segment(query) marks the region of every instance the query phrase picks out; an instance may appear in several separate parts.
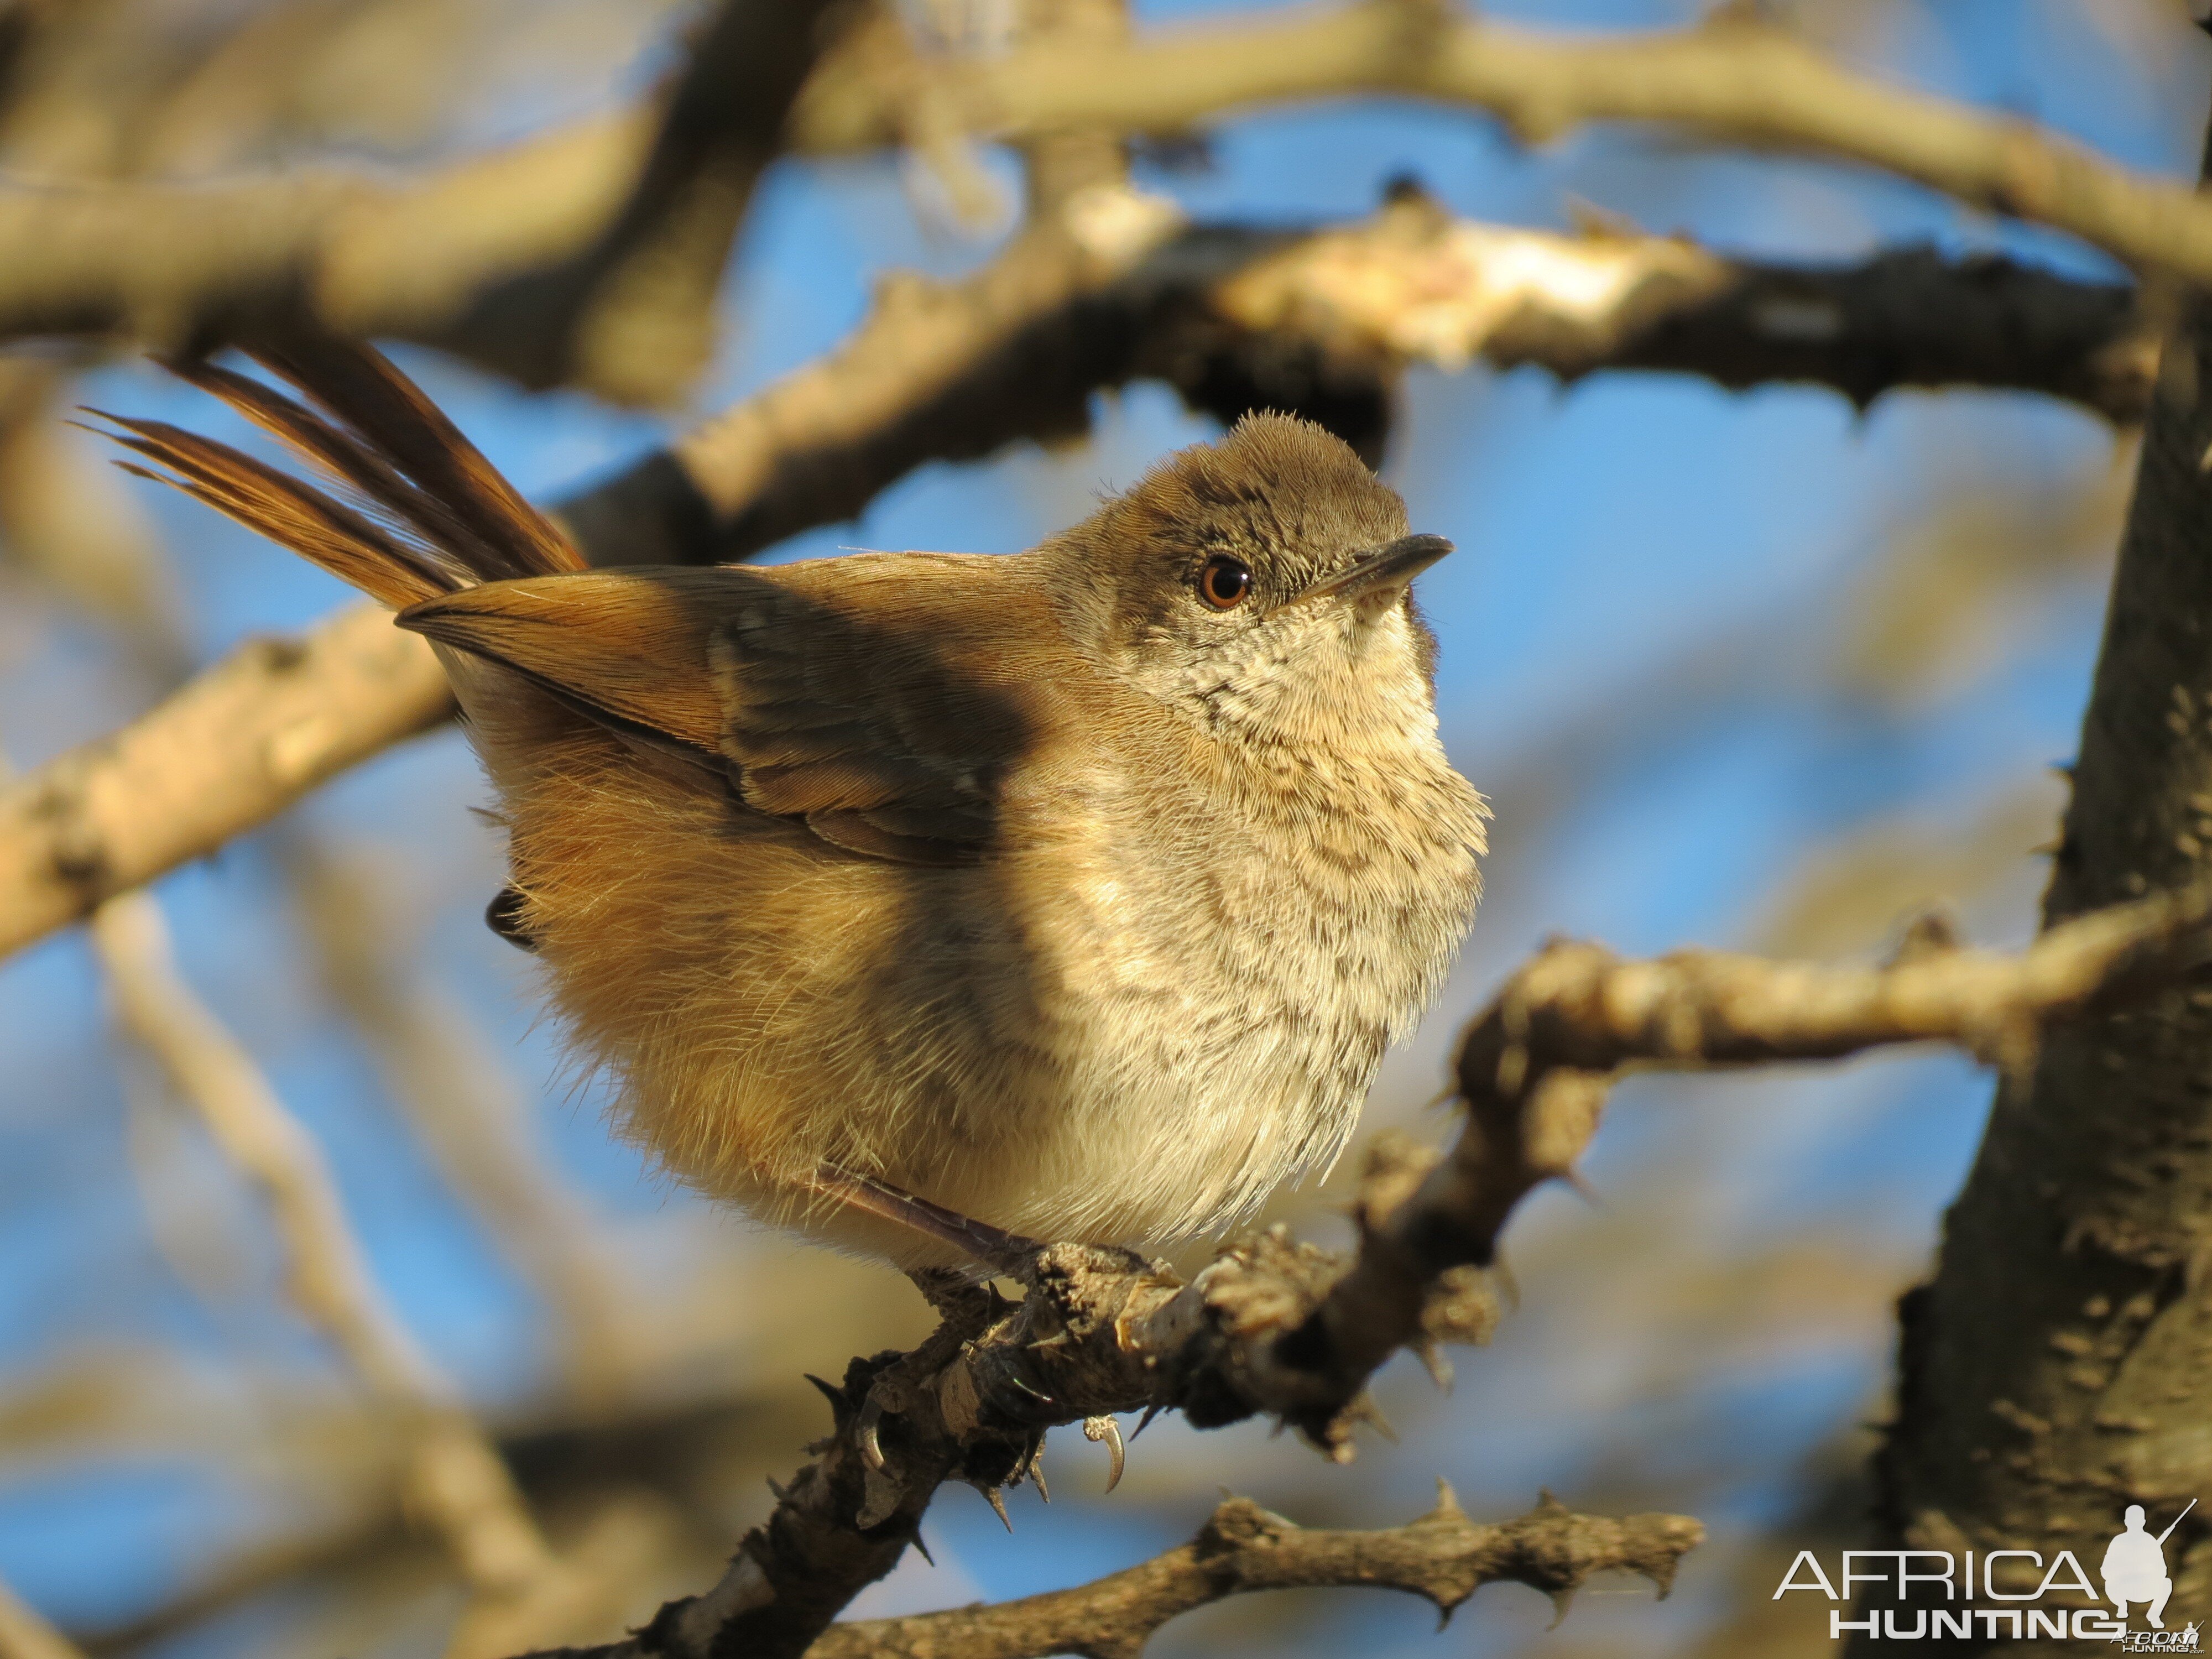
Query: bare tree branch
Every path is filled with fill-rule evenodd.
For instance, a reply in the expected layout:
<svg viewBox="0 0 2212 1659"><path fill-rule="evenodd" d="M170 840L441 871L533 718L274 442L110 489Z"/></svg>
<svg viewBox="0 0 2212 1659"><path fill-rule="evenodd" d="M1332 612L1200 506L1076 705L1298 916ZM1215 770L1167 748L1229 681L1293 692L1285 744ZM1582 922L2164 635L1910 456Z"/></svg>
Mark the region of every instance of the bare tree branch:
<svg viewBox="0 0 2212 1659"><path fill-rule="evenodd" d="M2093 1552L2130 1503L2169 1519L2198 1492L2212 1492L2212 1123L2205 1085L2212 990L2196 983L2059 1034L1997 1090L1973 1166L1948 1218L1932 1275L1900 1301L1895 1420L1875 1462L1880 1544L1931 1549ZM2142 444L2042 921L2055 937L2087 910L2143 893L2185 893L2212 878L2211 568L2203 554L2212 520L2212 309L2196 295L2174 331ZM2196 1612L2212 1594L2212 1555L2193 1516L2172 1554L2173 1604ZM2212 136L2207 136L2199 176L2212 185Z"/></svg>
<svg viewBox="0 0 2212 1659"><path fill-rule="evenodd" d="M714 304L723 269L756 183L781 146L787 114L816 61L836 0L725 0L701 31L627 200L601 233L568 259L483 286L435 332L436 340L538 386L572 380L619 402L657 403L678 396L706 366L715 341Z"/></svg>
<svg viewBox="0 0 2212 1659"><path fill-rule="evenodd" d="M1275 1230L1230 1248L1191 1282L1130 1252L1071 1243L1045 1247L1030 1264L1021 1302L952 1279L919 1279L944 1322L919 1349L854 1360L830 1396L835 1428L709 1592L672 1603L625 1643L571 1652L568 1659L798 1658L859 1589L896 1564L939 1484L956 1479L990 1490L1028 1474L1047 1429L1103 1414L1175 1407L1201 1428L1267 1413L1297 1427L1334 1460L1352 1456L1353 1426L1373 1415L1367 1380L1399 1348L1483 1339L1497 1316L1484 1276L1512 1210L1538 1184L1569 1173L1596 1127L1607 1087L1626 1066L1682 1068L1831 1058L1872 1047L1939 1040L2010 1059L2045 1024L2078 1018L2185 975L2206 960L2212 889L2076 918L2016 957L1966 951L1925 932L1888 967L1830 967L1701 952L1626 963L1592 945L1555 945L1517 972L1466 1031L1456 1066L1468 1126L1447 1155L1388 1136L1372 1149L1356 1206L1361 1245L1351 1263Z"/></svg>
<svg viewBox="0 0 2212 1659"><path fill-rule="evenodd" d="M420 640L395 629L382 609L363 605L340 612L300 641L251 641L135 723L0 787L0 949L16 946L88 914L100 901L203 855L271 816L332 775L441 720L452 707L444 672Z"/></svg>
<svg viewBox="0 0 2212 1659"><path fill-rule="evenodd" d="M1678 240L1601 231L1571 236L1453 220L1408 189L1369 222L1302 234L1215 226L1176 230L1161 209L1127 192L1096 191L1073 201L1061 225L1033 227L981 273L951 284L906 276L886 283L869 318L846 343L562 509L599 562L689 562L747 557L792 533L855 515L876 493L924 460L976 459L1024 438L1047 441L1087 430L1091 392L1143 378L1167 380L1190 405L1228 421L1256 406L1307 414L1378 459L1395 386L1407 364L1534 363L1571 378L1609 367L1688 370L1737 387L1783 378L1830 384L1863 404L1894 386L1970 384L2046 391L2127 420L2146 406L2158 337L2126 289L2069 283L2003 260L1947 261L1923 249L1888 253L1863 265L1808 268L1729 260Z"/></svg>
<svg viewBox="0 0 2212 1659"><path fill-rule="evenodd" d="M1004 138L1079 125L1170 135L1229 112L1287 101L1389 92L1490 110L1527 142L1544 142L1587 121L1665 122L1731 143L1838 157L1879 167L1975 205L2068 231L2136 269L2161 269L2200 283L2212 278L2212 206L2185 185L2134 173L2037 126L1886 85L1827 62L1786 33L1728 7L1687 32L1566 37L1465 18L1436 0L1366 0L1340 10L1286 21L1229 24L1068 47L1046 40L1006 53L925 70L884 50L809 84L792 117L794 147L821 154L896 142L901 112L925 73L967 131Z"/></svg>
<svg viewBox="0 0 2212 1659"><path fill-rule="evenodd" d="M343 333L400 337L445 346L534 386L571 380L620 401L663 400L690 383L711 347L711 305L736 229L757 177L781 143L785 114L812 64L830 0L724 0L661 109L594 118L410 181L332 167L235 182L12 185L0 192L0 336L124 332L151 346L177 348L252 331L257 320L307 313Z"/></svg>
<svg viewBox="0 0 2212 1659"><path fill-rule="evenodd" d="M33 1608L21 1600L11 1586L0 1580L0 1659L84 1659L81 1650Z"/></svg>
<svg viewBox="0 0 2212 1659"><path fill-rule="evenodd" d="M411 1446L408 1479L412 1499L443 1535L470 1584L481 1593L513 1595L549 1570L553 1558L504 1466L460 1399L386 1304L368 1273L328 1169L306 1131L278 1100L252 1058L190 989L175 969L161 909L150 895L133 891L106 902L94 917L93 939L124 1027L155 1061L228 1159L262 1191L283 1245L287 1289L299 1314L330 1342L366 1389L398 1419Z"/></svg>
<svg viewBox="0 0 2212 1659"><path fill-rule="evenodd" d="M1427 0L1376 0L1315 17L1117 39L1115 31L1045 31L1010 52L977 58L919 58L887 12L845 27L780 124L775 117L815 47L817 0L787 8L730 0L661 117L637 112L580 124L409 182L332 168L229 183L15 186L1 191L0 335L123 332L172 348L249 326L255 317L306 311L341 332L433 341L537 385L573 376L617 398L660 398L684 383L703 350L703 302L772 135L811 155L840 154L958 132L1057 143L1066 133L1173 132L1208 118L1272 101L1390 92L1488 108L1533 140L1595 118L1668 122L1735 143L1827 155L1884 167L1974 204L2068 230L2136 267L2212 278L2212 207L2183 185L2139 175L2032 125L1892 88L1828 64L1782 33L1729 14L1684 33L1559 39L1452 16Z"/></svg>
<svg viewBox="0 0 2212 1659"><path fill-rule="evenodd" d="M623 1291L607 1254L611 1242L581 1195L568 1183L539 1145L517 1079L445 990L427 980L394 933L386 886L362 857L297 835L283 838L283 857L297 909L329 993L358 1031L393 1099L446 1180L481 1222L498 1249L545 1303L556 1338L566 1393L586 1410L605 1408L617 1399L624 1378L617 1308Z"/></svg>
<svg viewBox="0 0 2212 1659"><path fill-rule="evenodd" d="M1481 1526L1468 1520L1449 1486L1440 1481L1437 1508L1400 1528L1368 1531L1308 1530L1240 1498L1225 1498L1191 1542L1139 1565L1073 1589L934 1613L834 1625L806 1650L807 1659L1042 1659L1072 1653L1087 1659L1138 1659L1155 1631L1183 1612L1234 1595L1297 1587L1380 1586L1423 1595L1447 1617L1484 1583L1522 1582L1549 1595L1563 1609L1576 1590L1597 1572L1637 1572L1668 1592L1680 1558L1703 1540L1703 1528L1686 1517L1648 1514L1617 1519L1577 1515L1549 1499L1524 1518Z"/></svg>
<svg viewBox="0 0 2212 1659"><path fill-rule="evenodd" d="M486 286L576 255L621 210L653 137L648 114L628 112L588 121L410 182L345 168L301 168L276 178L193 185L139 182L0 188L0 241L11 253L0 265L0 336L122 333L151 347L180 348L202 337L230 334L258 315L305 309L341 331L436 340Z"/></svg>

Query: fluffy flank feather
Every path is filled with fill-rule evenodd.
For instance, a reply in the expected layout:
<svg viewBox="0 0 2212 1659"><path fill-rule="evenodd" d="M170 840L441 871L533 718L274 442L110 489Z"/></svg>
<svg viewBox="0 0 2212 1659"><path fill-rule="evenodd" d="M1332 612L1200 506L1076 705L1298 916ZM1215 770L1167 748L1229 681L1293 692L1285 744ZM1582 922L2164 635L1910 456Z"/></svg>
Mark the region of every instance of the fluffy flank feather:
<svg viewBox="0 0 2212 1659"><path fill-rule="evenodd" d="M121 462L129 471L182 489L397 610L453 590L455 579L372 520L312 487L230 447L163 422L131 418L94 410L125 431L105 435L168 471Z"/></svg>

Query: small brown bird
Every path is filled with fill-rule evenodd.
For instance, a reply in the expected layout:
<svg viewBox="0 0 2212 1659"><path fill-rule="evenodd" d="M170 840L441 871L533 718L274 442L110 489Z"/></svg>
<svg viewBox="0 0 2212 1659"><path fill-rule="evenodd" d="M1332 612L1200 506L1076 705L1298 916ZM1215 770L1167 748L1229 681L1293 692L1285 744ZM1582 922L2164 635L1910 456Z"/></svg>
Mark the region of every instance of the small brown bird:
<svg viewBox="0 0 2212 1659"><path fill-rule="evenodd" d="M335 495L173 425L110 416L157 474L378 598L436 645L500 802L513 871L492 922L538 952L579 1054L619 1080L621 1122L684 1178L770 1221L911 1266L1001 1260L1028 1237L1164 1243L1218 1229L1343 1148L1382 1054L1435 994L1475 908L1486 810L1437 739L1431 640L1408 586L1450 544L1408 532L1404 506L1341 441L1310 423L1267 414L1170 459L1080 524L1018 556L864 555L772 568L589 568L561 529L526 503L410 382L370 349L314 340L256 354L313 407L260 380L200 362L177 370L277 435L337 486Z"/></svg>

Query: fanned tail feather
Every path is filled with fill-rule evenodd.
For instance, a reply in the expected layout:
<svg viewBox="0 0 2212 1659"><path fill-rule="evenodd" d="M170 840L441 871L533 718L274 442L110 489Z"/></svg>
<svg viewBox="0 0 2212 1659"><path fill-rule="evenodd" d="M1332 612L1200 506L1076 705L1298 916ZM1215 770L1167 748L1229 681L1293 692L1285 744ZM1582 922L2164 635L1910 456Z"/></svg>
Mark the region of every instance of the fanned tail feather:
<svg viewBox="0 0 2212 1659"><path fill-rule="evenodd" d="M372 348L323 336L253 349L254 358L319 406L320 412L262 381L204 362L171 362L172 372L221 399L278 439L337 487L333 493L224 445L167 423L91 410L121 430L106 434L153 465L118 461L127 470L182 489L397 610L483 581L583 569L586 562L560 528L526 501L415 385Z"/></svg>

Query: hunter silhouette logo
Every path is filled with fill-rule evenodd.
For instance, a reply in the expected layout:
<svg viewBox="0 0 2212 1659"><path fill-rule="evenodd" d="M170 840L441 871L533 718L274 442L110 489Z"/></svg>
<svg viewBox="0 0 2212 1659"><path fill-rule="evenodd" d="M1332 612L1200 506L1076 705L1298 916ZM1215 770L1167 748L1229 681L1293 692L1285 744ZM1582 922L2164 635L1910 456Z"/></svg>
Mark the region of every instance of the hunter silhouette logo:
<svg viewBox="0 0 2212 1659"><path fill-rule="evenodd" d="M2106 1552L2100 1571L2107 1600L2115 1605L2120 1620L2127 1620L2130 1602L2146 1603L2148 1620L2154 1629L2164 1630L2162 1615L2172 1588L2163 1556L2163 1544L2196 1503L2194 1498L2164 1531L2154 1537L2145 1531L2145 1511L2141 1505L2130 1505L2124 1515L2124 1530L2112 1539Z"/></svg>
<svg viewBox="0 0 2212 1659"><path fill-rule="evenodd" d="M2167 1630L2163 1618L2172 1589L2163 1546L2197 1504L2192 1498L2161 1533L2148 1534L2143 1506L2130 1504L2100 1564L2103 1597L2073 1552L2061 1549L2047 1561L2041 1552L2022 1549L1954 1553L1926 1548L1844 1551L1839 1572L1832 1577L1812 1551L1800 1551L1773 1595L1776 1601L1794 1591L1816 1593L1829 1601L1829 1637L1899 1640L1948 1639L2109 1641L2127 1653L2195 1654L2200 1652L2200 1628L2193 1620L2179 1630ZM2138 1607L2150 1628L2130 1630L2130 1608Z"/></svg>

